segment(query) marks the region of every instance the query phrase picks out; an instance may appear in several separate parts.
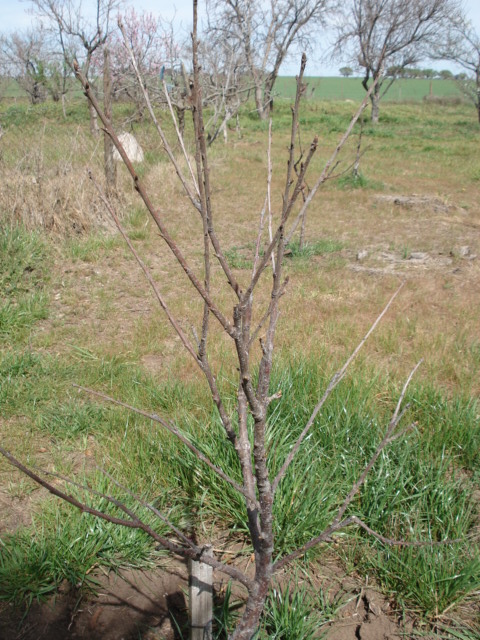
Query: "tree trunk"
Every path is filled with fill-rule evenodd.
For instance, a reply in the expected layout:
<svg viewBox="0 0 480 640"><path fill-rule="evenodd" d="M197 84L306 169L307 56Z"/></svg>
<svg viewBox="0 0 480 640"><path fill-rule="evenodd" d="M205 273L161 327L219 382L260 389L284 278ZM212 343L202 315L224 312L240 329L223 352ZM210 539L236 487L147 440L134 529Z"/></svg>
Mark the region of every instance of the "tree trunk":
<svg viewBox="0 0 480 640"><path fill-rule="evenodd" d="M250 594L246 604L245 610L233 633L229 636L229 640L252 640L256 635L260 622L268 592L269 580L266 580L259 585L256 594Z"/></svg>
<svg viewBox="0 0 480 640"><path fill-rule="evenodd" d="M95 110L91 105L89 102L90 125L90 131L93 136L97 136L99 132L99 129L97 115Z"/></svg>
<svg viewBox="0 0 480 640"><path fill-rule="evenodd" d="M381 83L379 80L370 96L371 106L371 120L372 124L377 124L379 120L379 113L380 91L380 87ZM370 73L372 74L372 81L375 81L378 76L379 75L375 75L375 71L367 70L365 75L362 81L362 85L367 93L369 91L369 87Z"/></svg>
<svg viewBox="0 0 480 640"><path fill-rule="evenodd" d="M268 117L268 109L264 102L264 97L262 83L258 82L255 87L255 100L256 110L260 119L265 121Z"/></svg>
<svg viewBox="0 0 480 640"><path fill-rule="evenodd" d="M379 89L378 83L375 88L370 97L371 103L371 121L373 125L378 124L379 120L379 104L380 100Z"/></svg>
<svg viewBox="0 0 480 640"><path fill-rule="evenodd" d="M114 148L113 142L109 134L105 130L104 135L104 164L106 184L106 192L108 197L116 196L116 165L113 154ZM110 55L108 47L104 47L104 54L103 82L104 94L104 112L109 121L112 122L112 85L110 67Z"/></svg>

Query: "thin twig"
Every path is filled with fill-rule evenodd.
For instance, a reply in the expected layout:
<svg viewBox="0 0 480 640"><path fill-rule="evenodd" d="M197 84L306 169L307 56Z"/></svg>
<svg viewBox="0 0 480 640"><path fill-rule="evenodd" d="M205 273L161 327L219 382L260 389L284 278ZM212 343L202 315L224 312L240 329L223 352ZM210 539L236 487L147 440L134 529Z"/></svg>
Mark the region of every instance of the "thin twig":
<svg viewBox="0 0 480 640"><path fill-rule="evenodd" d="M197 364L201 367L201 363L191 343L183 331L181 327L171 312L159 290L155 281L148 268L139 255L120 221L112 204L107 198L93 176L92 172L89 169L87 172L91 180L96 188L103 203L109 212L117 227L134 257L141 268L155 295L160 305L164 311L170 323L186 348Z"/></svg>
<svg viewBox="0 0 480 640"><path fill-rule="evenodd" d="M134 187L140 195L159 230L161 235L192 284L226 332L231 338L235 338L234 328L208 293L186 260L176 243L170 235L159 212L154 206L150 198L116 134L110 122L105 116L96 98L91 89L90 85L81 72L78 64L75 64L75 73L83 87L86 95L104 125L105 130L112 139L120 155L134 182Z"/></svg>
<svg viewBox="0 0 480 640"><path fill-rule="evenodd" d="M190 557L193 552L180 547L152 530L123 505L116 504L115 499L103 495L130 516L131 520L126 520L103 512L87 505L81 502L74 497L60 490L45 480L40 476L24 465L11 454L0 446L0 453L14 466L37 483L53 494L84 512L93 515L113 524L124 526L129 528L142 529L163 546L178 555L186 557Z"/></svg>
<svg viewBox="0 0 480 640"><path fill-rule="evenodd" d="M162 84L164 92L170 112L171 118L174 124L176 134L184 156L186 162L198 197L200 198L200 194L196 178L191 164L190 159L186 150L183 137L180 132L178 125L177 119L174 112L173 107L165 80L164 79Z"/></svg>
<svg viewBox="0 0 480 640"><path fill-rule="evenodd" d="M156 509L119 483L105 470L97 466L98 470L120 488L125 491L135 499L138 503L151 511L161 520L188 546L192 549L198 554L201 548L196 545L187 537L172 523ZM36 469L42 474L59 479L66 483L76 487L93 495L109 501L132 518L140 520L136 514L128 508L120 501L113 497L102 493L85 484L80 483L59 473L52 472L42 469Z"/></svg>
<svg viewBox="0 0 480 640"><path fill-rule="evenodd" d="M269 242L271 243L273 239L272 230L272 218L271 195L272 171L272 160L271 156L272 136L272 120L270 117L269 124L269 130L267 152L268 175L267 176L267 214L268 224ZM273 251L271 256L273 273L275 273L275 257Z"/></svg>
<svg viewBox="0 0 480 640"><path fill-rule="evenodd" d="M137 501L141 505L152 512L157 517L168 526L169 526L178 538L197 552L199 551L199 547L169 520L154 506L146 501L119 482L108 472L104 469L97 466L96 468L105 476L111 480L115 485L124 491Z"/></svg>
<svg viewBox="0 0 480 640"><path fill-rule="evenodd" d="M380 314L340 370L335 373L322 397L314 409L307 423L287 457L272 484L272 490L275 491L299 449L302 442L312 426L318 413L332 392L343 378L348 368L375 329L387 312L395 299L405 284L403 282L390 299Z"/></svg>
<svg viewBox="0 0 480 640"><path fill-rule="evenodd" d="M378 77L370 87L365 97L357 111L352 118L346 130L340 139L334 151L326 163L322 172L310 191L287 236L287 243L290 242L294 232L305 214L306 210L309 206L319 188L327 179L332 166L335 162L338 155L349 137L354 126L367 106L370 97L378 81Z"/></svg>
<svg viewBox="0 0 480 640"><path fill-rule="evenodd" d="M316 536L296 550L274 563L273 568L273 573L277 572L295 560L303 556L310 549L323 542L331 542L334 534L345 528L354 524L363 529L372 536L387 546L410 547L414 547L418 548L427 547L442 546L462 542L462 539L455 539L439 541L411 541L388 538L375 531L359 518L353 515L346 518L338 523L331 525L320 534Z"/></svg>
<svg viewBox="0 0 480 640"><path fill-rule="evenodd" d="M135 413L153 421L159 424L173 434L191 450L197 458L203 462L223 479L250 501L252 501L252 496L245 491L245 489L229 476L220 468L214 464L196 447L186 438L178 428L162 419L158 414L149 413L105 394L82 386L74 383L74 387L93 396L98 397L113 404L123 407Z"/></svg>
<svg viewBox="0 0 480 640"><path fill-rule="evenodd" d="M272 307L272 300L271 300L268 308L264 315L259 322L256 328L253 332L251 336L249 344L251 345L254 342L265 323L268 319L270 315ZM283 296L287 287L289 282L289 278L287 277L284 282L278 294L279 297Z"/></svg>

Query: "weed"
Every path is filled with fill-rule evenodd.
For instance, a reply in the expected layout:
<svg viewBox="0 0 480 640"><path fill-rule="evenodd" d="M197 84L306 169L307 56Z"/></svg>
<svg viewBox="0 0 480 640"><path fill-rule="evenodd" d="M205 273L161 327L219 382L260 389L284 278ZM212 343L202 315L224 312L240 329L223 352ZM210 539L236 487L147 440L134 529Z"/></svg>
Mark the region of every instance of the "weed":
<svg viewBox="0 0 480 640"><path fill-rule="evenodd" d="M286 253L286 257L297 258L305 258L307 259L319 255L324 255L337 252L341 250L344 245L340 242L329 238L325 238L310 242L306 241L301 249L298 239L291 241L287 246Z"/></svg>
<svg viewBox="0 0 480 640"><path fill-rule="evenodd" d="M238 247L234 246L224 252L225 256L231 268L238 269L252 269L253 261L251 257L246 257L245 252L246 248L249 252L249 255L251 255L250 247Z"/></svg>
<svg viewBox="0 0 480 640"><path fill-rule="evenodd" d="M353 172L349 172L337 179L337 186L342 189L360 189L383 190L384 186L382 182L369 179L363 174L359 172L355 173Z"/></svg>

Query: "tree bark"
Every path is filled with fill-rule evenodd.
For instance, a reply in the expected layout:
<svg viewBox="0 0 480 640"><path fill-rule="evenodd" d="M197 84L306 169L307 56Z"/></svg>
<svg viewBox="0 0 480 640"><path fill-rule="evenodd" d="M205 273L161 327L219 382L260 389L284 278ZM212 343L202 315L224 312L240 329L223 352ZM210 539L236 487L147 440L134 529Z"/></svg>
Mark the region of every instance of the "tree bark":
<svg viewBox="0 0 480 640"><path fill-rule="evenodd" d="M256 110L260 119L264 121L268 116L268 111L265 105L264 106L264 101L263 88L261 83L257 83L255 87L255 100Z"/></svg>
<svg viewBox="0 0 480 640"><path fill-rule="evenodd" d="M372 124L378 124L379 120L379 99L377 95L372 94L371 101L372 105L371 114L371 120Z"/></svg>
<svg viewBox="0 0 480 640"><path fill-rule="evenodd" d="M233 633L228 640L251 640L255 635L258 629L266 598L268 593L270 578L257 585L258 588L255 593L249 594L245 610Z"/></svg>

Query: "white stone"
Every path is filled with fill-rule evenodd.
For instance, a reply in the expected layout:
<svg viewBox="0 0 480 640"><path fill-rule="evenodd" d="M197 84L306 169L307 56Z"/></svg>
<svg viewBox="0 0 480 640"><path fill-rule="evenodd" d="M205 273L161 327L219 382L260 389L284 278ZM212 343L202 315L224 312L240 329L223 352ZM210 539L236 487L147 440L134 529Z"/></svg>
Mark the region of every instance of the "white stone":
<svg viewBox="0 0 480 640"><path fill-rule="evenodd" d="M122 132L117 136L120 142L124 148L128 158L132 162L144 162L144 154L143 150L136 139L133 135L127 132ZM116 148L115 148L113 152L113 156L115 161L120 162L122 161L120 154Z"/></svg>

